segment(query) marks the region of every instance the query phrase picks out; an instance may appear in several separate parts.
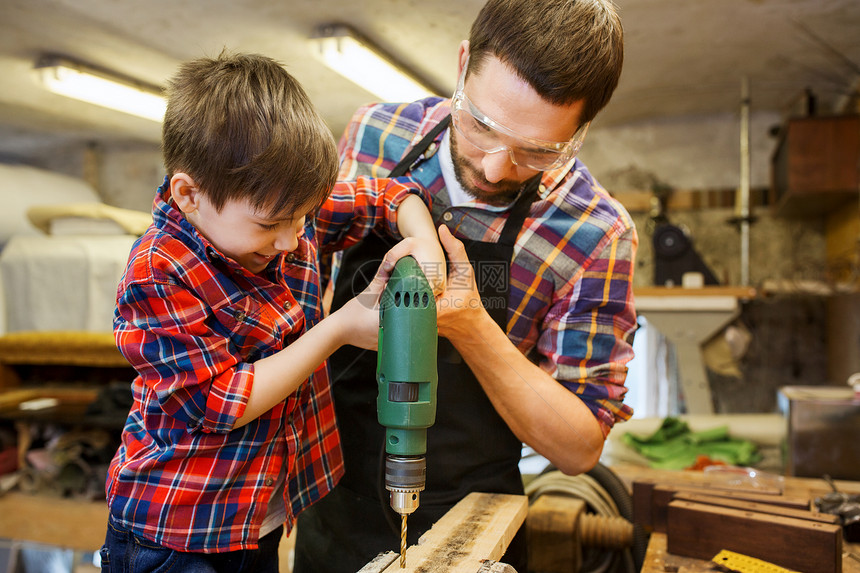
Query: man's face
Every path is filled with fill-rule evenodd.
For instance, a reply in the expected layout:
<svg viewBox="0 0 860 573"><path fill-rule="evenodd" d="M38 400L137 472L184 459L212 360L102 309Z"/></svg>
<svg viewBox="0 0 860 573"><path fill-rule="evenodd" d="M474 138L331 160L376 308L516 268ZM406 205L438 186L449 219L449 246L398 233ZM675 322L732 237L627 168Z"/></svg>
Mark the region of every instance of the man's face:
<svg viewBox="0 0 860 573"><path fill-rule="evenodd" d="M506 132L515 133L525 138L550 142L568 142L577 131L583 102L579 101L569 105L555 105L543 100L531 86L497 58L489 56L478 74L471 74L465 81L463 92L477 109L496 124L504 126ZM505 205L511 202L524 182L537 174L539 170L513 163L508 149L491 152L482 151L467 139L456 129L451 129L451 149L456 177L465 190L479 200L493 205ZM515 147L519 141L510 136L503 142Z"/></svg>

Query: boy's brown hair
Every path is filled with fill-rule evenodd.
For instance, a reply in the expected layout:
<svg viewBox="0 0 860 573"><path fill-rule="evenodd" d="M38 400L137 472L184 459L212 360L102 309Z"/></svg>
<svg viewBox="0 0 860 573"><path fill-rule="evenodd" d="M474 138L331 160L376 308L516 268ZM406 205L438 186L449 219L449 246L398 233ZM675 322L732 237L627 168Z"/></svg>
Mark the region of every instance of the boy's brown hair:
<svg viewBox="0 0 860 573"><path fill-rule="evenodd" d="M487 56L495 56L515 70L542 97L555 105L565 105L584 100L581 123L590 122L609 101L620 77L623 60L623 30L617 9L610 0L488 0L471 26L468 73L478 73Z"/></svg>
<svg viewBox="0 0 860 573"><path fill-rule="evenodd" d="M168 103L162 130L162 149L165 166L169 175L181 172L189 174L219 212L229 200L247 200L255 209L272 216L288 215L307 205L321 204L336 182L338 159L333 135L315 109L299 83L276 60L256 54L230 54L224 51L216 58L200 58L183 63L167 87Z"/></svg>

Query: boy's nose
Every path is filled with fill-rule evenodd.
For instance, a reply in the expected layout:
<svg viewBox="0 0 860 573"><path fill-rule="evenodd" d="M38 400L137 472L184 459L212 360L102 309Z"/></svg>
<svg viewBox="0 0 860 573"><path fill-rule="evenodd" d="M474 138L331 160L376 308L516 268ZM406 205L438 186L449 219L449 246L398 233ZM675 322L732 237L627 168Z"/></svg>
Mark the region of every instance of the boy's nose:
<svg viewBox="0 0 860 573"><path fill-rule="evenodd" d="M285 232L279 233L275 241L274 246L278 251L287 252L293 252L298 246L298 237L294 231L290 230L286 230Z"/></svg>

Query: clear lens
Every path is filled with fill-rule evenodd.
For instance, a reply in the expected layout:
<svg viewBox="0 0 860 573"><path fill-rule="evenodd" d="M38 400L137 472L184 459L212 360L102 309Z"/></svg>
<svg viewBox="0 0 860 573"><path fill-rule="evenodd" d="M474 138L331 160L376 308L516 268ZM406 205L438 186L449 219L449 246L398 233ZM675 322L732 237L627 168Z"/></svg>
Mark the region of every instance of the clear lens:
<svg viewBox="0 0 860 573"><path fill-rule="evenodd" d="M542 142L545 146L534 143L529 143L529 139L517 135L483 115L461 91L454 95L452 106L452 122L459 133L471 144L485 153L495 153L504 150L508 151L511 161L516 165L542 171L560 167L577 153L588 126L582 128L570 142Z"/></svg>

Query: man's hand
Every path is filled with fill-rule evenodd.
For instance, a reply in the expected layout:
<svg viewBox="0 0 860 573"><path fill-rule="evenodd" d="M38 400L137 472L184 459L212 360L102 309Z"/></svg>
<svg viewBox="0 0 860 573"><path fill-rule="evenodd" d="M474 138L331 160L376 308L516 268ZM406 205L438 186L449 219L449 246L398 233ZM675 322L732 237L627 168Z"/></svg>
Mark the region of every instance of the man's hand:
<svg viewBox="0 0 860 573"><path fill-rule="evenodd" d="M398 209L398 227L402 235L406 238L392 249L406 249L405 252L398 250L399 257L410 254L416 259L429 282L434 294L437 298L444 292L447 279L444 251L440 245L434 224L426 206L417 195L410 195L403 200Z"/></svg>
<svg viewBox="0 0 860 573"><path fill-rule="evenodd" d="M455 340L458 334L465 335L474 332L476 322L489 317L482 304L471 265L462 242L453 236L447 226L441 225L439 229L440 240L448 255L448 277L446 290L437 302L437 322L440 336Z"/></svg>
<svg viewBox="0 0 860 573"><path fill-rule="evenodd" d="M444 252L436 236L432 238L414 237L406 238L391 249L397 249L397 260L408 253L415 258L429 283L432 290L437 299L444 293L447 283L447 272ZM406 250L402 253L401 248Z"/></svg>

